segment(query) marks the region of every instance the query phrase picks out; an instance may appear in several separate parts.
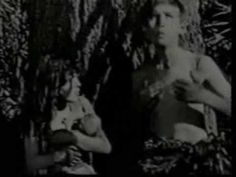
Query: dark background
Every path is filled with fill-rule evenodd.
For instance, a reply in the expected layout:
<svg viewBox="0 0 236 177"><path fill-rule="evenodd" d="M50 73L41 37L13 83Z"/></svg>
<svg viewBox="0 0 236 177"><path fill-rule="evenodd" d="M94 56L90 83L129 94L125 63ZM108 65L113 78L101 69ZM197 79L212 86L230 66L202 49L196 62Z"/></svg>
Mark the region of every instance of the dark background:
<svg viewBox="0 0 236 177"><path fill-rule="evenodd" d="M78 1L60 0L2 0L0 4L0 117L2 143L1 160L4 164L3 170L15 177L23 167L23 146L21 138L23 122L28 120L22 115L45 115L49 108L50 99L54 93L54 87L51 83L55 72L49 68L60 60L67 62L68 69L75 68L80 70L84 93L94 105L97 114L101 117L104 129L113 146L113 152L109 157L102 155L95 155L95 165L98 171L104 172L108 169L108 174L117 173L121 171L129 172L136 169L134 163L142 146L142 134L139 130L144 126L142 121L130 116L129 110L132 87L131 83L132 65L132 57L129 52L135 44L128 44L126 34L134 32L133 26L138 23L137 13L144 2L140 0L98 0L90 1L82 0ZM183 37L183 46L189 50L203 52L211 56L224 72L227 79L231 82L231 72L232 68L231 59L232 35L231 2L227 0L182 0L189 11L185 21L190 22L188 28L189 33ZM222 115L218 115L219 125L220 130L231 133L231 121ZM37 116L27 116L36 121ZM199 1L199 10L195 3ZM49 92L44 91L47 87ZM122 46L127 45L128 49Z"/></svg>

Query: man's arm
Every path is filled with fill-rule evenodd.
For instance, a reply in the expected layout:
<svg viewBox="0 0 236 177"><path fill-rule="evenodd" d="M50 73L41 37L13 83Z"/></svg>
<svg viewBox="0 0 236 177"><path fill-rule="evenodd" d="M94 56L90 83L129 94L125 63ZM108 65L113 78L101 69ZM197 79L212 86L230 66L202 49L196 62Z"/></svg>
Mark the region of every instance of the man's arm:
<svg viewBox="0 0 236 177"><path fill-rule="evenodd" d="M173 85L174 91L177 98L188 102L193 102L202 103L206 104L219 111L229 116L231 115L231 87L229 83L227 82L222 73L218 67L213 61L210 57L205 57L201 59L201 60L197 71L191 73L194 82L190 82L186 80L180 79L176 80ZM204 80L207 85L208 83L208 87L203 86L201 82L198 82L198 81L200 77L198 76L204 76Z"/></svg>
<svg viewBox="0 0 236 177"><path fill-rule="evenodd" d="M205 90L202 100L203 102L204 103L216 109L217 110L222 112L229 116L231 115L231 86L228 81L224 77L222 72L216 64L210 57L205 56L200 60L199 67L200 71L206 73L206 81L209 86L210 86L210 90Z"/></svg>

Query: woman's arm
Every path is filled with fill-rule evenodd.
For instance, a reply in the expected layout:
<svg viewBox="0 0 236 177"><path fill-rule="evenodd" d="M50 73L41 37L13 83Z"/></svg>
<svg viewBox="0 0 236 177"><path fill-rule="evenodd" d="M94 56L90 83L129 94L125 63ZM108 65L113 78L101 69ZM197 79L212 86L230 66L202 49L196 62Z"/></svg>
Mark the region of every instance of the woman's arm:
<svg viewBox="0 0 236 177"><path fill-rule="evenodd" d="M92 106L87 98L81 95L80 99L83 106L86 114L84 118L81 122L82 124L82 129L87 133L85 134L80 131L82 130L74 130L72 131L73 133L77 139L77 146L78 146L84 150L89 151L101 153L110 153L111 149L111 145L102 128L102 125L101 120L96 114Z"/></svg>
<svg viewBox="0 0 236 177"><path fill-rule="evenodd" d="M38 145L36 140L35 139L35 138L30 137L26 137L24 142L25 150L26 167L27 173L32 173L40 169L46 168L55 164L55 163L60 161L65 158L65 152L60 152L50 153L52 154L39 155Z"/></svg>

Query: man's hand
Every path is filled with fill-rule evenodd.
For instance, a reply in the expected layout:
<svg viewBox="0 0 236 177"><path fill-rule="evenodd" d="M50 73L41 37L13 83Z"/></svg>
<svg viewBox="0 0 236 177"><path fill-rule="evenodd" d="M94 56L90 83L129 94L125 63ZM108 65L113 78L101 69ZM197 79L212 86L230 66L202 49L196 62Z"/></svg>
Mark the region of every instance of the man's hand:
<svg viewBox="0 0 236 177"><path fill-rule="evenodd" d="M182 100L189 102L193 102L202 103L205 98L205 93L206 89L204 88L203 83L205 79L205 74L199 71L195 70L194 70L192 71L191 71L190 75L193 81L193 82L185 80L186 79L177 79L173 84L174 93L175 93L177 99Z"/></svg>
<svg viewBox="0 0 236 177"><path fill-rule="evenodd" d="M177 99L189 102L193 102L202 103L202 101L204 98L205 88L201 85L198 83L189 81L182 79L177 79L173 84L174 93Z"/></svg>

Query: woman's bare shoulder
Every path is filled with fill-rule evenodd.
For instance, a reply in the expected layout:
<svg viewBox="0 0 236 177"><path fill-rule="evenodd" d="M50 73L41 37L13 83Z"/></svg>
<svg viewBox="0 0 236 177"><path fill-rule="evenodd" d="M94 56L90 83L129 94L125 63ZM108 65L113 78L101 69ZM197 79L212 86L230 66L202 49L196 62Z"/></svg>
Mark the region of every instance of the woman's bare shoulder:
<svg viewBox="0 0 236 177"><path fill-rule="evenodd" d="M89 102L89 101L84 95L80 95L79 98L80 102L81 101Z"/></svg>
<svg viewBox="0 0 236 177"><path fill-rule="evenodd" d="M89 100L83 95L82 95L80 96L79 97L79 101L80 101L82 105L91 106L92 106Z"/></svg>

